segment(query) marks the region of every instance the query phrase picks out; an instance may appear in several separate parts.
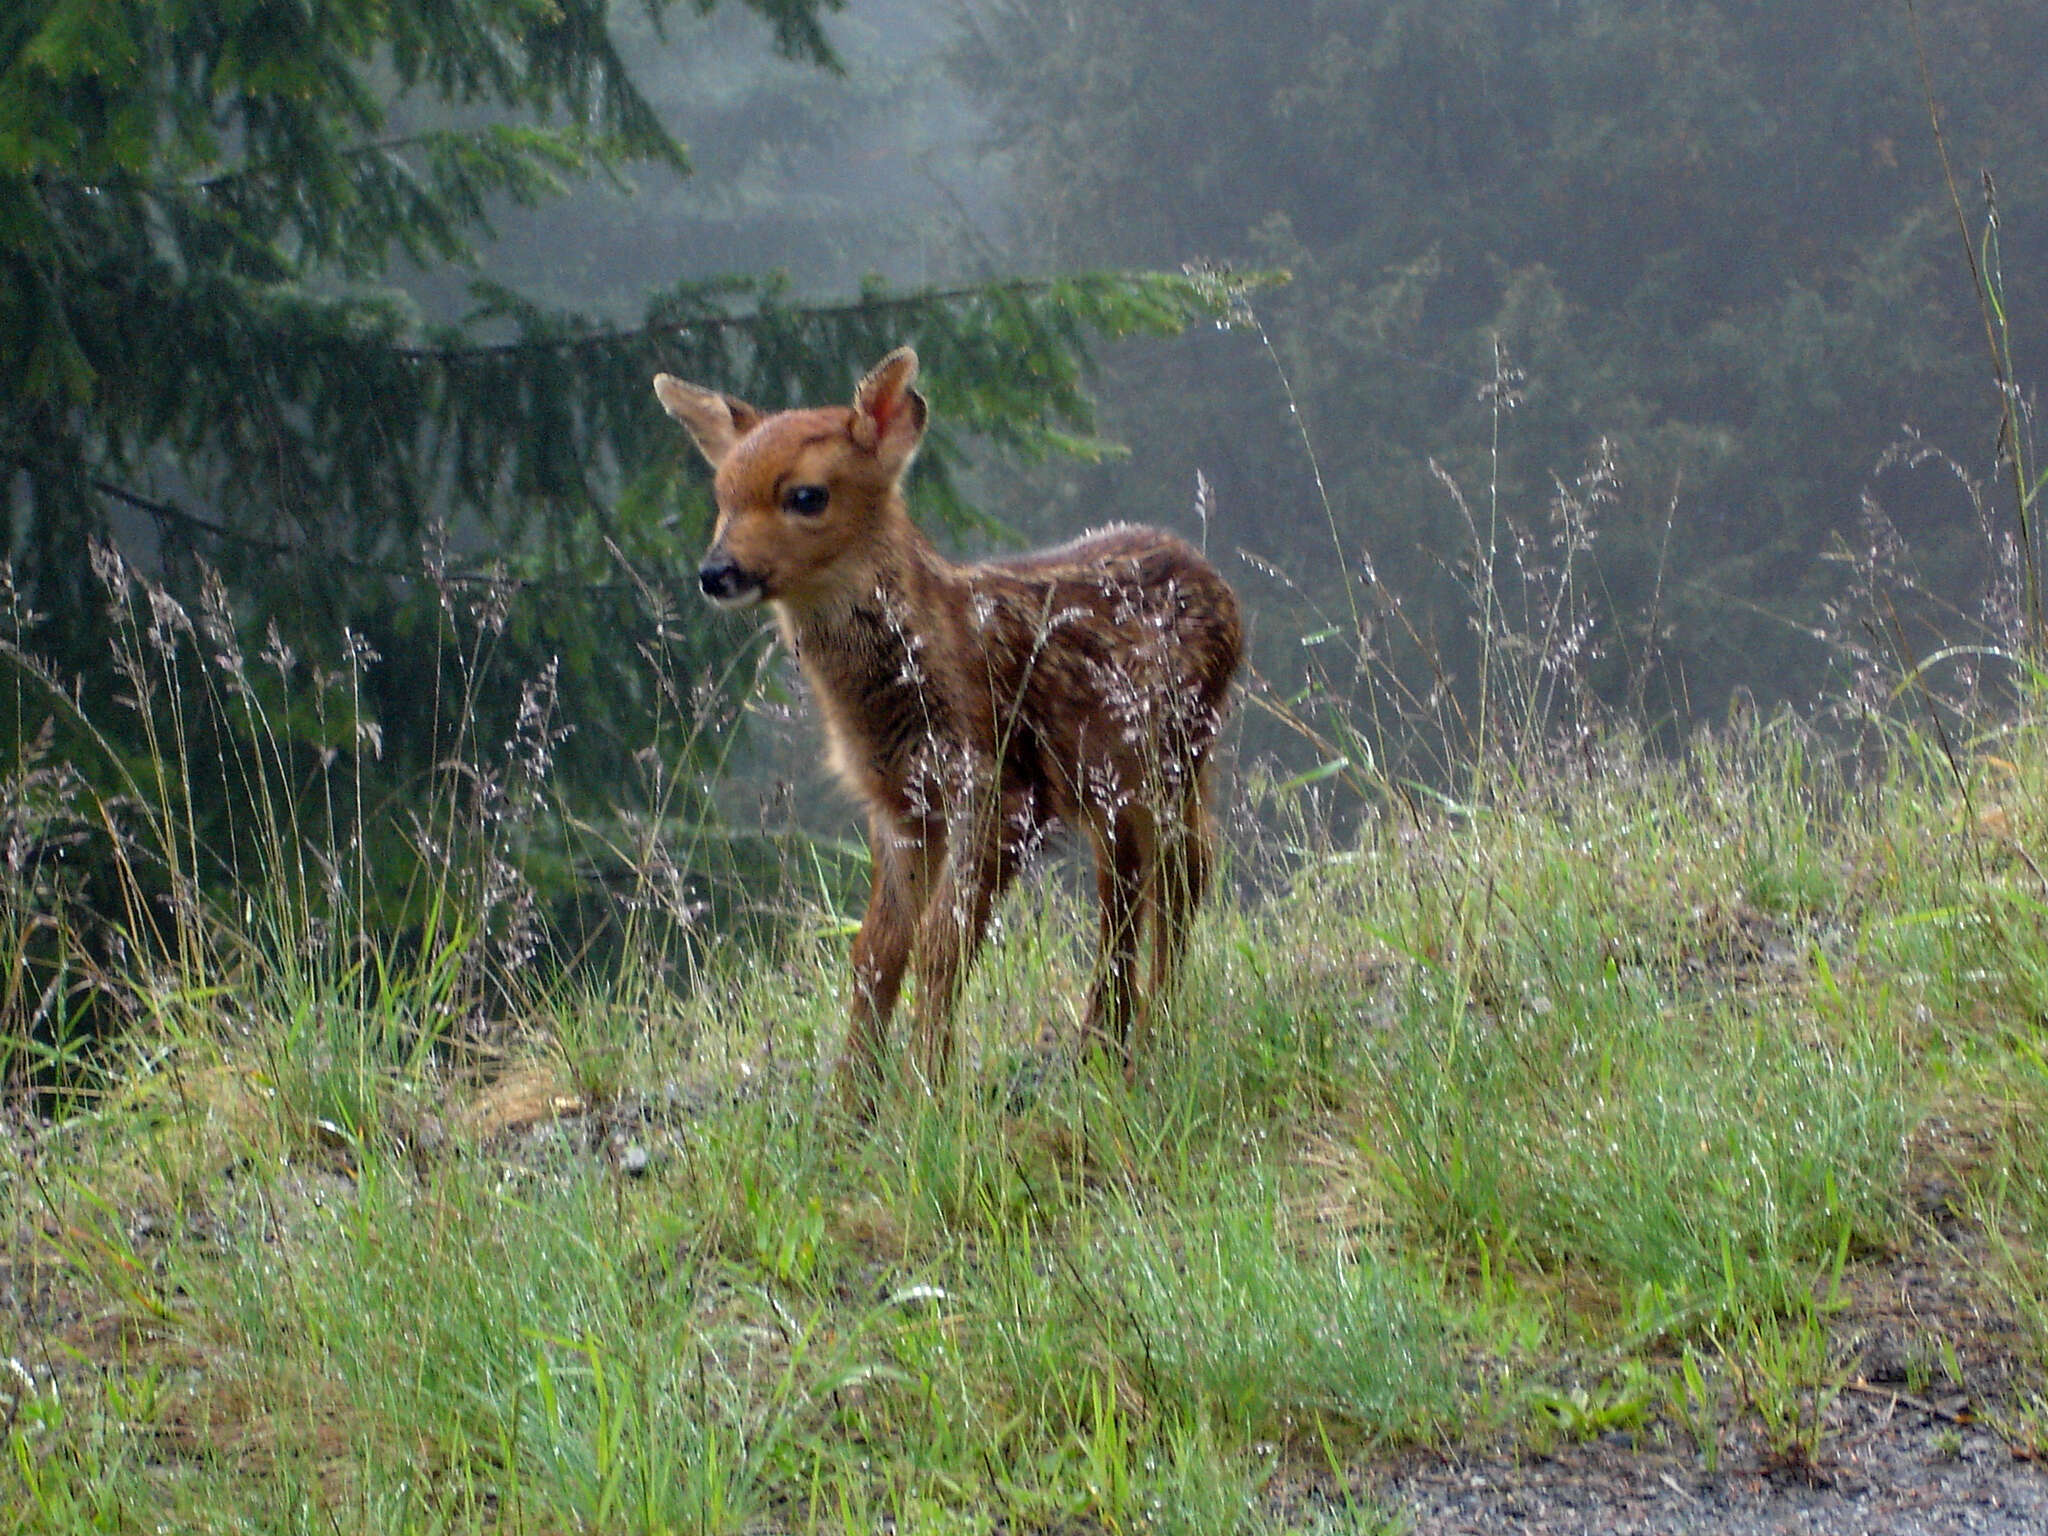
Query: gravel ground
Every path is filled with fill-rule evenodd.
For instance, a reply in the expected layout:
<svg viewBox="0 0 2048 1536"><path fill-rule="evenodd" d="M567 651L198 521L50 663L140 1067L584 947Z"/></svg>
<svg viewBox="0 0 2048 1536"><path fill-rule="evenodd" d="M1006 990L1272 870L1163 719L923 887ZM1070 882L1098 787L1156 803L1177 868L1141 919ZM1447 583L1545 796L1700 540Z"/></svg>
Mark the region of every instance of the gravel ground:
<svg viewBox="0 0 2048 1536"><path fill-rule="evenodd" d="M1995 1435L1964 1430L1958 1447L1928 1415L1888 1399L1867 1399L1851 1412L1869 1422L1811 1472L1767 1469L1766 1459L1746 1453L1711 1478L1698 1473L1696 1458L1637 1452L1622 1442L1577 1446L1541 1460L1486 1459L1411 1461L1371 1480L1380 1504L1407 1517L1418 1536L1515 1532L1541 1536L1605 1532L1615 1536L1788 1536L1931 1536L1935 1533L1988 1533L1992 1536L2042 1536L2048 1532L2048 1474L2034 1463L2018 1461Z"/></svg>

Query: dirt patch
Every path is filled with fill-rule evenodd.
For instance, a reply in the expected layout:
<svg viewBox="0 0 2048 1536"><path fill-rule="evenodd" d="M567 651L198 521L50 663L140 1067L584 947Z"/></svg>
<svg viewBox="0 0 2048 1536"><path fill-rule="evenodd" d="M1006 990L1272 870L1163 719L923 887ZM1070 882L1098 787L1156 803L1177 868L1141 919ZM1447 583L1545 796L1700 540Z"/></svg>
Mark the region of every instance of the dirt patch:
<svg viewBox="0 0 2048 1536"><path fill-rule="evenodd" d="M453 1117L456 1130L474 1143L482 1143L560 1119L583 1115L589 1107L560 1067L549 1063L527 1063L507 1071Z"/></svg>

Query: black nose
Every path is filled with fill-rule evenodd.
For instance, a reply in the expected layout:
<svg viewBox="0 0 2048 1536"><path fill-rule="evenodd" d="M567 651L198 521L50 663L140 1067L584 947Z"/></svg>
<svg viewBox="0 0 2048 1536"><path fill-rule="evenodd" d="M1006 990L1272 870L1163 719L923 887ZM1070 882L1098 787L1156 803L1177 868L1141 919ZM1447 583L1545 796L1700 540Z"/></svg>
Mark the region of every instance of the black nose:
<svg viewBox="0 0 2048 1536"><path fill-rule="evenodd" d="M716 557L705 561L700 567L699 576L700 588L705 596L716 601L728 601L742 595L747 584L737 563L728 557Z"/></svg>

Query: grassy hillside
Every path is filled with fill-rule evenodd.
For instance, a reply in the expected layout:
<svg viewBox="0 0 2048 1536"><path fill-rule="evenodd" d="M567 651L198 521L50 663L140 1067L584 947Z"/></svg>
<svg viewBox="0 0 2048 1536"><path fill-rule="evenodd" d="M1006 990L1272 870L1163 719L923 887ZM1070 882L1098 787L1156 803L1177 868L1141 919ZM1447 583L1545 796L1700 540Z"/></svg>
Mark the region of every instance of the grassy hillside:
<svg viewBox="0 0 2048 1536"><path fill-rule="evenodd" d="M1404 1444L1545 1445L1617 1432L1716 1465L1735 1448L1790 1468L1826 1460L1833 1403L1862 1386L1880 1341L1903 1393L1958 1393L2021 1453L2048 1451L2048 875L2048 736L2030 713L1966 734L1869 725L1857 739L1742 719L1664 759L1613 728L1464 775L1462 796L1380 782L1355 833L1318 832L1317 782L1237 784L1233 891L1206 912L1181 1009L1137 1083L1039 1041L1071 1038L1086 984L1088 917L1055 881L1014 901L968 1002L969 1070L935 1100L903 1085L866 1129L820 1107L842 1012L844 939L829 915L771 945L700 947L684 988L623 962L598 983L472 986L463 958L490 936L446 917L402 950L354 945L306 900L185 911L156 948L78 944L123 980L135 1011L113 1050L13 1038L0 1160L0 1531L864 1531L1381 1529L1360 1472ZM1903 1316L1877 1300L1904 1263L1938 1272L1951 1307ZM54 932L20 888L6 910L33 957ZM279 869L306 859L281 821L257 838Z"/></svg>

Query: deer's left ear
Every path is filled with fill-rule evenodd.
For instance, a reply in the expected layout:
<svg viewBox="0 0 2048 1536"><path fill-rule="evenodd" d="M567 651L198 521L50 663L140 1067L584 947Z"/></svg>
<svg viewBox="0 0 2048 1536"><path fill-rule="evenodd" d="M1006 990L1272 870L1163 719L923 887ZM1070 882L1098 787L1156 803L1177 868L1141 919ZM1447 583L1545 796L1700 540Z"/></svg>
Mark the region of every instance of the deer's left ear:
<svg viewBox="0 0 2048 1536"><path fill-rule="evenodd" d="M854 400L851 432L856 445L876 454L885 469L899 475L919 448L929 414L924 398L912 387L918 372L918 356L907 346L891 352L858 384Z"/></svg>

